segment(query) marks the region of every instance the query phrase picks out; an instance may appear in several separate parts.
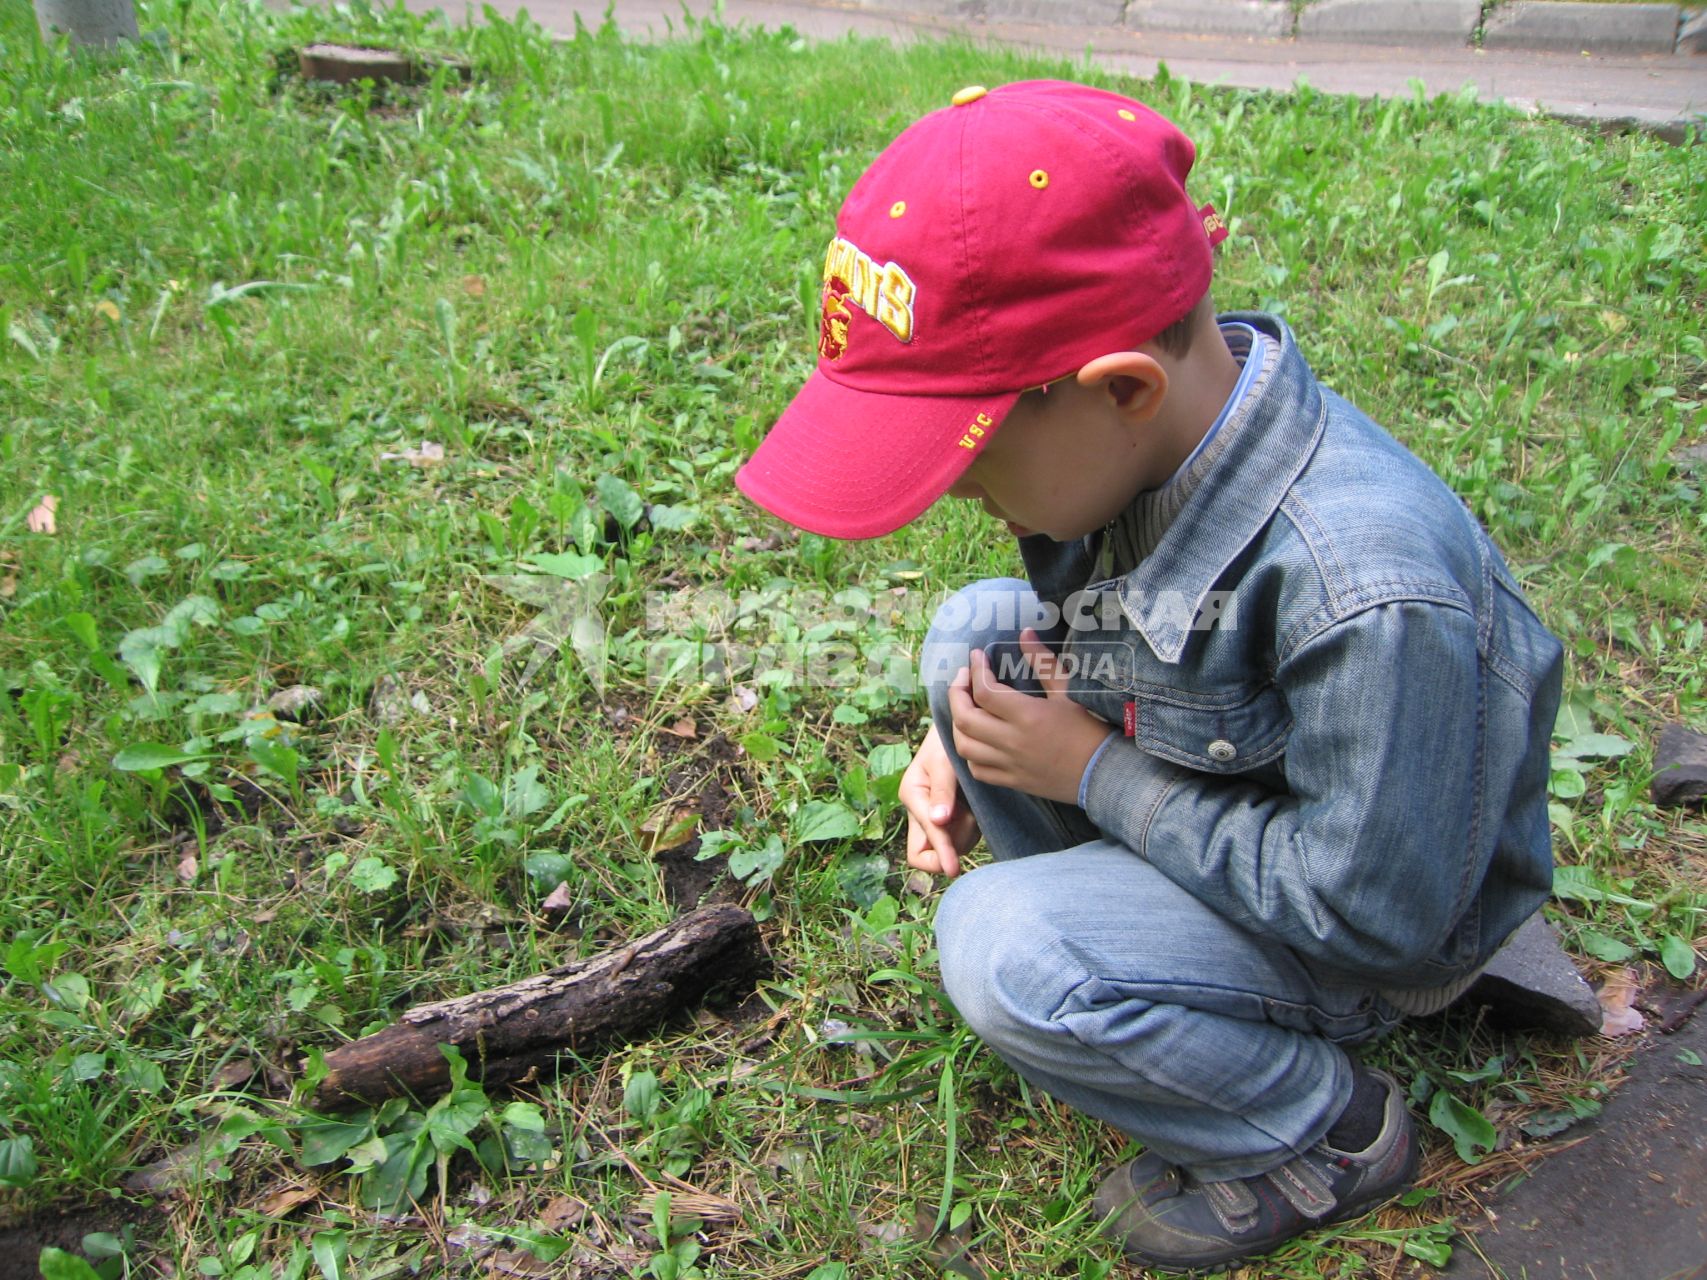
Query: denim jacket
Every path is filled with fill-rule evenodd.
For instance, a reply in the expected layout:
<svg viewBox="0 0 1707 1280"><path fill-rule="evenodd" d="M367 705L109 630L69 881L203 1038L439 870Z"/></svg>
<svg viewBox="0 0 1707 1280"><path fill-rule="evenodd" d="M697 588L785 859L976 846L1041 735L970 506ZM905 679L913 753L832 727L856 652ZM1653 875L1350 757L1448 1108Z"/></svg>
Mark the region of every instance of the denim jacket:
<svg viewBox="0 0 1707 1280"><path fill-rule="evenodd" d="M1270 315L1236 314L1280 344L1277 365L1242 407L1241 427L1150 555L1124 576L1096 581L1092 539L1062 544L1037 534L1020 541L1033 589L1073 619L1063 651L1078 656L1068 695L1124 733L1099 755L1084 790L1088 818L1236 924L1286 943L1325 978L1405 988L1442 987L1474 971L1547 896L1552 878L1547 802L1549 740L1561 690L1562 648L1535 616L1487 535L1444 482L1371 420L1314 379L1285 324Z"/></svg>

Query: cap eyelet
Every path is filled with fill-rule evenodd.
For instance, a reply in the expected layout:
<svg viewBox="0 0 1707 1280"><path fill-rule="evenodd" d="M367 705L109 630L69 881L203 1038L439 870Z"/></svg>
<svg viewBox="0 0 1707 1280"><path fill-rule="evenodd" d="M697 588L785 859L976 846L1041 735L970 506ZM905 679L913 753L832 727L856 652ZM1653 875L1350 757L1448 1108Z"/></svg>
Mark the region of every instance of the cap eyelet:
<svg viewBox="0 0 1707 1280"><path fill-rule="evenodd" d="M907 210L907 206L905 201L896 201L891 207L889 211L889 216L893 219L897 219L903 216Z"/></svg>
<svg viewBox="0 0 1707 1280"><path fill-rule="evenodd" d="M1135 122L1137 118L1136 114L1131 110L1122 108L1117 113L1122 120L1129 122Z"/></svg>
<svg viewBox="0 0 1707 1280"><path fill-rule="evenodd" d="M1043 190L1048 187L1050 180L1048 173L1040 168L1031 172L1029 179L1030 185L1037 190Z"/></svg>

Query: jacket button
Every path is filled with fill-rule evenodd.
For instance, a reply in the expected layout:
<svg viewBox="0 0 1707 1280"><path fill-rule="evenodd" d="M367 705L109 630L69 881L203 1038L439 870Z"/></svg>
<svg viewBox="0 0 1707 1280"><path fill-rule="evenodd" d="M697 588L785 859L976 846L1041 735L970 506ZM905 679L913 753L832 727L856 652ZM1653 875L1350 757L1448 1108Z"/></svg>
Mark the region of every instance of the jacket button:
<svg viewBox="0 0 1707 1280"><path fill-rule="evenodd" d="M1237 757L1237 750L1234 744L1229 741L1223 739L1213 741L1208 745L1207 752L1212 759L1223 763L1231 761Z"/></svg>

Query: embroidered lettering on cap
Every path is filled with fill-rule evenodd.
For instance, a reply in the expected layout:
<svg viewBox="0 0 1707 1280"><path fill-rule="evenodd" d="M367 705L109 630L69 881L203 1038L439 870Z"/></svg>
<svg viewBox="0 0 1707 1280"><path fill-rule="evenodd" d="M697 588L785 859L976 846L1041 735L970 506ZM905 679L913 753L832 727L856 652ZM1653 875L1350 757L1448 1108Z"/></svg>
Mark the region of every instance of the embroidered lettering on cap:
<svg viewBox="0 0 1707 1280"><path fill-rule="evenodd" d="M987 434L988 430L993 427L993 420L987 415L979 412L957 443L961 448L974 449L978 447L978 441L983 439Z"/></svg>
<svg viewBox="0 0 1707 1280"><path fill-rule="evenodd" d="M881 265L846 239L837 236L830 244L824 265L824 328L821 334L820 351L827 359L836 359L845 349L849 316L843 304L855 306L880 323L904 344L912 342L916 286L903 268L893 261ZM837 333L830 333L834 321Z"/></svg>

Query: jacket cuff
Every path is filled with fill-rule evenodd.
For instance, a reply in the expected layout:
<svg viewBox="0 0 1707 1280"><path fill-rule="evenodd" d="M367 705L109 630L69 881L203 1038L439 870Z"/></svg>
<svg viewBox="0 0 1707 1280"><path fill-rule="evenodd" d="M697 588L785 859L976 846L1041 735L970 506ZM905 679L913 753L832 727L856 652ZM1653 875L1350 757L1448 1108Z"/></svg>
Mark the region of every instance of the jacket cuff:
<svg viewBox="0 0 1707 1280"><path fill-rule="evenodd" d="M1146 753L1128 739L1112 735L1091 765L1082 788L1086 816L1101 831L1140 853L1152 818L1170 788L1185 772Z"/></svg>
<svg viewBox="0 0 1707 1280"><path fill-rule="evenodd" d="M1085 809L1088 788L1092 774L1097 763L1112 743L1118 739L1119 735L1117 731L1111 729L1109 733L1098 746L1087 762L1077 790L1076 803L1081 810Z"/></svg>

